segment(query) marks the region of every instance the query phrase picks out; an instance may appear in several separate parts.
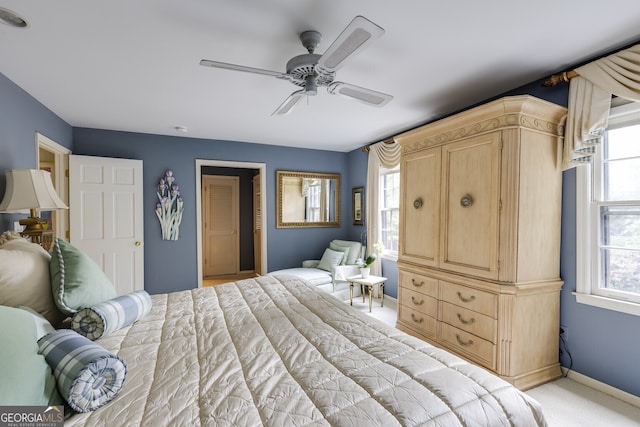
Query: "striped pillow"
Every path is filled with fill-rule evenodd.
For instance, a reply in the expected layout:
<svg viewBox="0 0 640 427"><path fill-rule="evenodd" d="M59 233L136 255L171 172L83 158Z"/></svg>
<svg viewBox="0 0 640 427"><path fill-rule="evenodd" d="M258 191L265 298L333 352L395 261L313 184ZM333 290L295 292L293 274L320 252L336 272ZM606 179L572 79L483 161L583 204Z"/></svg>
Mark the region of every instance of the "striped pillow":
<svg viewBox="0 0 640 427"><path fill-rule="evenodd" d="M72 409L78 412L90 412L108 403L117 396L124 384L127 371L127 364L121 358L109 352L100 346L71 330L61 329L46 335L38 341L39 353L44 356L55 377L59 392L68 403Z"/></svg>
<svg viewBox="0 0 640 427"><path fill-rule="evenodd" d="M152 307L152 302L150 296L146 291L142 290L118 297L92 306L81 310L74 315L71 324L71 328L80 334L92 340L95 340L114 331L130 325L148 314Z"/></svg>

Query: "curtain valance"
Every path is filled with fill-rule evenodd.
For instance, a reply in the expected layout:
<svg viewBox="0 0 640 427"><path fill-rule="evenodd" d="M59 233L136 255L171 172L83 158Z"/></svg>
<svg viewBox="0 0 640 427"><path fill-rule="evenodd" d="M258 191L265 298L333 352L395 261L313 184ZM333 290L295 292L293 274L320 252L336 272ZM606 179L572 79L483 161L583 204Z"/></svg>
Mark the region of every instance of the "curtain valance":
<svg viewBox="0 0 640 427"><path fill-rule="evenodd" d="M612 94L621 97L640 103L640 44L627 49L597 60L575 69L578 76L571 79L569 90L568 113L566 128L563 162L563 168L567 169L581 163L590 162L592 155L601 141L607 126Z"/></svg>
<svg viewBox="0 0 640 427"><path fill-rule="evenodd" d="M380 172L380 166L390 169L395 167L400 163L401 148L399 144L395 142L388 143L380 142L370 146L368 162L366 197L365 195L367 223L367 240L368 244L367 253L373 253L373 245L381 240L381 236L379 235L380 213L378 197L379 192ZM381 275L381 262L376 262L371 267L371 274L377 275Z"/></svg>

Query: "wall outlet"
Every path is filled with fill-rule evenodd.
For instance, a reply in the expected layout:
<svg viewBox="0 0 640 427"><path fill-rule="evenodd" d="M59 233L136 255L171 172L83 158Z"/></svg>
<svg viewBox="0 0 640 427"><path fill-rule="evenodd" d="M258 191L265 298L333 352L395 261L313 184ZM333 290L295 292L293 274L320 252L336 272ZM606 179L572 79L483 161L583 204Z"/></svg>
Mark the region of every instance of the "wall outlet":
<svg viewBox="0 0 640 427"><path fill-rule="evenodd" d="M19 221L14 221L13 226L14 231L21 232L24 230L25 226L19 224Z"/></svg>
<svg viewBox="0 0 640 427"><path fill-rule="evenodd" d="M566 343L568 340L568 330L566 326L560 325L560 335L564 341Z"/></svg>

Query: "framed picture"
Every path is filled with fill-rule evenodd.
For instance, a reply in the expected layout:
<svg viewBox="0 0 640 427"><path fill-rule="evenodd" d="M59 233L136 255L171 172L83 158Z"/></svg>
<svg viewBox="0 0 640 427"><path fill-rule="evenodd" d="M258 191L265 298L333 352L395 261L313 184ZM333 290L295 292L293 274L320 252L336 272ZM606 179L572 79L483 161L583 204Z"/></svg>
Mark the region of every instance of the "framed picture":
<svg viewBox="0 0 640 427"><path fill-rule="evenodd" d="M357 187L352 189L352 213L353 225L364 225L364 187Z"/></svg>

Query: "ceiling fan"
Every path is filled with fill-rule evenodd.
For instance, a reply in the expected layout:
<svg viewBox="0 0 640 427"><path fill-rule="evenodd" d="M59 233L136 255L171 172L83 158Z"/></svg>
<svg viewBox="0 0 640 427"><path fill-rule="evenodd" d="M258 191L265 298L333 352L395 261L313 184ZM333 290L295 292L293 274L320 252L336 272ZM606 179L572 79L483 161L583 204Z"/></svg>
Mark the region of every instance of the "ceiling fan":
<svg viewBox="0 0 640 427"><path fill-rule="evenodd" d="M352 98L374 106L381 107L393 99L393 96L340 81L334 81L336 71L344 65L345 61L361 51L384 33L384 29L362 16L356 16L326 51L323 55L313 53L319 44L322 36L318 31L305 31L300 34L300 40L309 53L293 57L287 63L285 73L203 59L199 65L266 75L289 81L303 89L293 92L271 115L282 115L290 112L293 108L303 97L316 95L318 87L326 87L329 94L337 94Z"/></svg>

